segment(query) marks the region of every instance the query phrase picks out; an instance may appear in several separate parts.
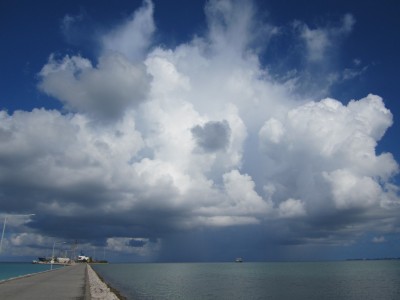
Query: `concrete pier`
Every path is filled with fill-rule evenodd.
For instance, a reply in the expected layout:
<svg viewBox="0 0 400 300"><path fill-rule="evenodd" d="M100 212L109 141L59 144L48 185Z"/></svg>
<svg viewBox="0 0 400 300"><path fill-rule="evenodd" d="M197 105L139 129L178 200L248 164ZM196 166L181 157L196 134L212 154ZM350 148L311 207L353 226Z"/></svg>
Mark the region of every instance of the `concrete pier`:
<svg viewBox="0 0 400 300"><path fill-rule="evenodd" d="M75 264L77 265L65 267L51 271L11 280L0 283L0 299L17 300L55 299L59 300L66 299L78 299L87 300L91 299L90 294L90 289L87 277L86 264Z"/></svg>

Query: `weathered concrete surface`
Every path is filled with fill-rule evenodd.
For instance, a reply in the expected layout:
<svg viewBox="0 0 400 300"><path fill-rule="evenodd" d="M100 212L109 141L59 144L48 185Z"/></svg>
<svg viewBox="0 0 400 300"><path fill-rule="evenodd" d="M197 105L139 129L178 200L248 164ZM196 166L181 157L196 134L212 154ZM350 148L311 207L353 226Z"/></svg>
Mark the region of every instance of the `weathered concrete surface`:
<svg viewBox="0 0 400 300"><path fill-rule="evenodd" d="M30 276L7 281L0 283L0 299L14 300L19 300L54 299L60 300L67 299L90 299L88 296L86 284L86 264L78 264L76 265L62 268L48 272L41 273Z"/></svg>

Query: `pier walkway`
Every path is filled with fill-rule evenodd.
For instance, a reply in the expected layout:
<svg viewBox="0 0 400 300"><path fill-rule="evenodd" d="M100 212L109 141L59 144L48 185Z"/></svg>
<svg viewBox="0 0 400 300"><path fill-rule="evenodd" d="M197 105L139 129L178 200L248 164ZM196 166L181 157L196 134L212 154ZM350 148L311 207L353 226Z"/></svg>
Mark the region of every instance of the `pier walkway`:
<svg viewBox="0 0 400 300"><path fill-rule="evenodd" d="M75 264L77 265L65 267L51 271L11 280L0 283L0 299L14 300L20 300L55 299L59 300L68 299L81 299L83 300L90 299L90 293L86 276L86 264Z"/></svg>

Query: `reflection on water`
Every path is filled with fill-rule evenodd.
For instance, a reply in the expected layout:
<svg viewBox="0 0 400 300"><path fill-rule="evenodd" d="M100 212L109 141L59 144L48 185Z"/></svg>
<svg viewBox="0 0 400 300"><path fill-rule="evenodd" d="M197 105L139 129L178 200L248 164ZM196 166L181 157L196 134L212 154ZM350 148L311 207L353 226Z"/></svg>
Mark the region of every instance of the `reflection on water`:
<svg viewBox="0 0 400 300"><path fill-rule="evenodd" d="M141 264L124 264L94 265L94 269L109 283L130 299L295 299L400 299L400 261L348 261L346 262L311 262L289 263L189 263Z"/></svg>

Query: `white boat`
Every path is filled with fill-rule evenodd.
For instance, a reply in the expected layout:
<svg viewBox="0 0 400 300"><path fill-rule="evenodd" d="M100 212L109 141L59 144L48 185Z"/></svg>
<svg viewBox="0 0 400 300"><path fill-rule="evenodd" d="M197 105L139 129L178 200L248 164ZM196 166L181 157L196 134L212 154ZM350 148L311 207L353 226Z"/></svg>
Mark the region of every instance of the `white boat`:
<svg viewBox="0 0 400 300"><path fill-rule="evenodd" d="M90 257L83 255L79 255L77 261L80 262L88 262L90 261Z"/></svg>

